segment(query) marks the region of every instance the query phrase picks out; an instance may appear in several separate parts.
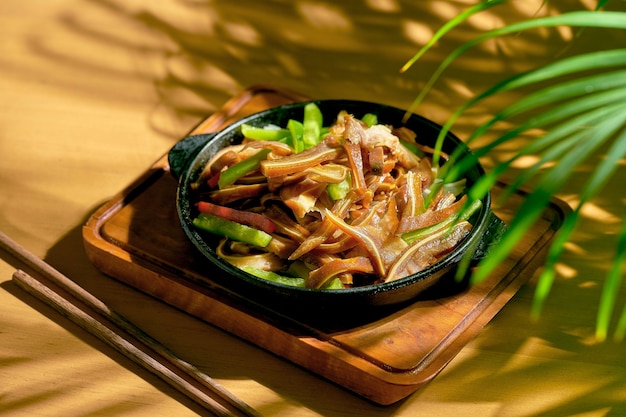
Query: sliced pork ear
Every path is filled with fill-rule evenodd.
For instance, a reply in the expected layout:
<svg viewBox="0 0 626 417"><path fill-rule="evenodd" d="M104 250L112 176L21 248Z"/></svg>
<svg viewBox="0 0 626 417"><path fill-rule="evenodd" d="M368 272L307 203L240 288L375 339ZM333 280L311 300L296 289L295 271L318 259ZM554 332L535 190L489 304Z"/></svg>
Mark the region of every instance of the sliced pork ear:
<svg viewBox="0 0 626 417"><path fill-rule="evenodd" d="M362 143L366 140L366 136L365 125L360 121L356 119L351 115L345 115L343 121L344 128L343 135L344 139L350 143L360 147Z"/></svg>
<svg viewBox="0 0 626 417"><path fill-rule="evenodd" d="M428 210L416 216L405 216L400 221L397 231L400 234L430 226L439 223L452 216L457 215L467 202L467 196L465 195L458 200L450 204L440 204L442 208L434 210Z"/></svg>
<svg viewBox="0 0 626 417"><path fill-rule="evenodd" d="M340 183L345 179L350 169L344 165L336 163L330 162L324 164L316 165L305 169L299 172L289 175L273 177L267 180L270 191L278 190L280 187L285 186L292 185L304 179L310 179L314 181L327 183L328 184L335 184ZM265 181L266 177L263 177L263 181Z"/></svg>
<svg viewBox="0 0 626 417"><path fill-rule="evenodd" d="M284 176L294 174L306 169L336 158L341 154L342 150L340 146L336 146L334 142L329 140L325 140L316 145L299 153L275 159L262 161L260 169L262 174L269 178Z"/></svg>
<svg viewBox="0 0 626 417"><path fill-rule="evenodd" d="M370 169L373 174L379 176L385 173L385 161L384 148L381 146L376 146L368 152L368 160Z"/></svg>
<svg viewBox="0 0 626 417"><path fill-rule="evenodd" d="M328 219L324 218L322 222L292 254L289 259L294 260L299 258L310 252L332 237L334 233L337 229ZM344 218L354 202L355 198L353 193L349 193L346 198L336 201L334 205L330 210L340 218Z"/></svg>
<svg viewBox="0 0 626 417"><path fill-rule="evenodd" d="M319 250L320 250L326 253L335 254L348 251L358 245L358 242L347 235L342 235L340 238L332 242L323 243L318 246Z"/></svg>
<svg viewBox="0 0 626 417"><path fill-rule="evenodd" d="M383 242L383 237L378 229L373 231L364 227L355 227L346 223L340 218L335 215L330 211L326 211L325 216L334 226L357 241L362 248L366 250L369 255L369 258L374 268L374 272L380 276L386 276L386 267L380 253L380 248Z"/></svg>
<svg viewBox="0 0 626 417"><path fill-rule="evenodd" d="M289 238L293 241L299 244L305 240L310 234L309 230L302 226L294 220L277 204L273 202L270 202L265 205L266 207L264 213L276 226L276 233L283 235Z"/></svg>
<svg viewBox="0 0 626 417"><path fill-rule="evenodd" d="M385 200L375 202L369 210L369 211L353 221L352 226L360 230L366 235L370 236L377 245L381 263L386 271L395 258L407 245L400 237L395 234L399 220L397 214L397 207L394 197ZM368 256L367 246L363 246L362 242L357 242L351 254L359 254L362 256Z"/></svg>
<svg viewBox="0 0 626 417"><path fill-rule="evenodd" d="M450 206L456 202L456 197L453 193L449 192L444 192L442 195L441 199L437 202L437 205L432 210L436 211L442 210Z"/></svg>
<svg viewBox="0 0 626 417"><path fill-rule="evenodd" d="M353 191L357 193L360 196L364 194L367 190L367 186L364 175L364 168L362 154L360 146L347 141L344 144L344 148L348 157L349 164L351 171Z"/></svg>
<svg viewBox="0 0 626 417"><path fill-rule="evenodd" d="M206 164L199 178L206 178L216 174L224 168L239 162L241 159L239 152L244 148L245 144L239 144L235 145L231 145L216 152Z"/></svg>
<svg viewBox="0 0 626 417"><path fill-rule="evenodd" d="M266 183L260 183L262 184L239 185L230 186L226 188L212 191L208 193L210 200L211 201L216 204L225 205L236 201L260 196L264 194L268 191L268 187Z"/></svg>
<svg viewBox="0 0 626 417"><path fill-rule="evenodd" d="M409 171L404 175L404 183L400 187L398 197L399 202L398 206L402 213L401 217L403 218L417 216L425 211L422 185L421 172Z"/></svg>
<svg viewBox="0 0 626 417"><path fill-rule="evenodd" d="M405 145L400 144L397 151L396 156L399 164L407 169L413 169L420 166L422 160L416 155L404 146Z"/></svg>
<svg viewBox="0 0 626 417"><path fill-rule="evenodd" d="M446 254L462 241L470 232L472 228L471 224L466 221L463 221L456 224L451 228L446 228L436 233L415 242L405 249L390 268L386 277L385 282L393 281L418 272L423 270L437 262L442 256Z"/></svg>
<svg viewBox="0 0 626 417"><path fill-rule="evenodd" d="M431 158L422 158L418 168L422 174L421 176L422 182L422 189L426 189L430 187L433 183L436 176L436 172L433 168Z"/></svg>
<svg viewBox="0 0 626 417"><path fill-rule="evenodd" d="M291 155L293 152L292 148L288 145L278 141L269 141L249 140L243 143L244 147L241 152L251 152L252 154L256 153L260 149L270 149L272 154L275 156L280 157ZM246 155L246 157L250 155Z"/></svg>
<svg viewBox="0 0 626 417"><path fill-rule="evenodd" d="M355 258L343 259L335 259L310 272L310 273L305 285L309 288L320 288L334 277L347 273L364 273L371 274L374 270L372 265L369 259L365 257L353 257Z"/></svg>
<svg viewBox="0 0 626 417"><path fill-rule="evenodd" d="M280 197L284 204L292 210L297 217L302 218L316 207L316 202L318 198L326 189L326 184L317 182L307 178L293 185L282 187L279 191Z"/></svg>
<svg viewBox="0 0 626 417"><path fill-rule="evenodd" d="M228 239L223 239L216 248L216 252L220 258L225 260L236 267L251 266L255 268L270 271L277 271L283 268L284 263L282 259L273 253L268 252L260 253L248 254L234 253L228 249Z"/></svg>

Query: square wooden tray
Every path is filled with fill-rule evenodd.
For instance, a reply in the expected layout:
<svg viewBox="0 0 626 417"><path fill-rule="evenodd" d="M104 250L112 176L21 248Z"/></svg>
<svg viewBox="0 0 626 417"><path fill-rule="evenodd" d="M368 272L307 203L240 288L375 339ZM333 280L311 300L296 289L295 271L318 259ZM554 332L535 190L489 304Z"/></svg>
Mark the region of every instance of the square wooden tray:
<svg viewBox="0 0 626 417"><path fill-rule="evenodd" d="M179 224L175 203L177 182L170 174L165 155L118 195L98 209L82 228L87 256L102 272L305 368L379 404L391 404L411 394L437 375L446 365L499 311L542 263L547 246L569 208L565 203L555 200L512 253L486 281L453 295L420 299L409 305L357 324L337 327L321 325L285 315L271 306L260 305L230 291L211 280L211 270L188 240ZM269 86L254 86L240 93L190 133L195 134L217 131L241 117L278 105L307 99L297 93ZM510 197L505 205L493 211L502 219L508 222L523 200L524 194L520 192ZM495 198L502 188L501 184L493 190Z"/></svg>

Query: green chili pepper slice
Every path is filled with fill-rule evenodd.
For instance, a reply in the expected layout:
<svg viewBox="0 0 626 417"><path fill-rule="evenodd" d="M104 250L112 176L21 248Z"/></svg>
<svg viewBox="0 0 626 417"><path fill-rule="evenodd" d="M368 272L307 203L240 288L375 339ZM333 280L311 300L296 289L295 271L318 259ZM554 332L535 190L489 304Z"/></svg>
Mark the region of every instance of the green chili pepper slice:
<svg viewBox="0 0 626 417"><path fill-rule="evenodd" d="M278 274L274 272L260 269L249 266L242 266L241 269L250 274L263 279L274 282L286 285L303 288L305 285L305 279L301 278L288 277Z"/></svg>
<svg viewBox="0 0 626 417"><path fill-rule="evenodd" d="M453 224L458 221L467 220L477 209L481 207L482 203L480 200L476 200L468 207L456 216L451 216L440 222L427 227L414 230L402 234L401 237L407 244L411 244L417 240L427 236Z"/></svg>
<svg viewBox="0 0 626 417"><path fill-rule="evenodd" d="M268 271L249 266L242 266L241 269L246 272L259 278L289 286L304 288L306 280L305 278L284 276L271 271ZM330 280L327 284L322 287L322 289L342 289L344 288L343 284L339 278L335 278Z"/></svg>
<svg viewBox="0 0 626 417"><path fill-rule="evenodd" d="M237 241L247 243L254 246L261 247L266 247L272 239L271 235L262 231L248 226L213 215L201 213L193 221L194 226L211 233L218 235L227 237Z"/></svg>
<svg viewBox="0 0 626 417"><path fill-rule="evenodd" d="M342 282L339 278L333 278L322 287L322 289L343 289L344 287L343 283Z"/></svg>
<svg viewBox="0 0 626 417"><path fill-rule="evenodd" d="M233 165L222 172L220 174L218 182L218 186L220 189L233 184L240 178L250 173L259 168L261 161L265 159L270 150L268 149L263 149L254 155Z"/></svg>
<svg viewBox="0 0 626 417"><path fill-rule="evenodd" d="M257 127L247 124L242 124L240 128L243 136L250 139L256 140L277 141L288 137L290 133L287 129L281 128L273 128Z"/></svg>
<svg viewBox="0 0 626 417"><path fill-rule="evenodd" d="M304 149L303 136L303 124L295 119L290 119L287 124L287 128L291 135L291 145L295 153L299 153Z"/></svg>
<svg viewBox="0 0 626 417"><path fill-rule="evenodd" d="M350 190L352 181L351 180L351 176L349 172L345 179L339 183L329 183L327 187L327 191L329 196L334 200L339 200L345 198Z"/></svg>
<svg viewBox="0 0 626 417"><path fill-rule="evenodd" d="M376 115L372 113L366 113L361 119L361 121L367 125L369 127L378 124L378 120L377 115Z"/></svg>
<svg viewBox="0 0 626 417"><path fill-rule="evenodd" d="M305 149L315 146L320 140L323 121L323 116L318 106L314 103L307 103L304 108L303 129L303 140Z"/></svg>

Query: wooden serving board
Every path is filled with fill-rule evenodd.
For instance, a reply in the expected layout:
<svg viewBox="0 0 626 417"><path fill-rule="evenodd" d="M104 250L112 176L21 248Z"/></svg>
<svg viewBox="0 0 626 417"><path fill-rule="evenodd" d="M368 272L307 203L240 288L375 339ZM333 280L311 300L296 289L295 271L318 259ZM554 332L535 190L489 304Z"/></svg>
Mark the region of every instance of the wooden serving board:
<svg viewBox="0 0 626 417"><path fill-rule="evenodd" d="M542 263L547 246L569 208L565 203L555 200L506 261L485 281L457 293L421 299L363 322L338 327L310 322L285 315L273 306L259 305L211 281L211 268L190 243L179 224L175 203L177 182L168 172L167 156L163 156L139 178L93 214L82 230L88 258L103 272L188 313L272 352L379 404L387 405L406 397L436 376L446 365L499 311ZM195 134L217 131L241 117L278 105L306 99L297 93L272 87L258 86L246 90L232 99L218 112L210 116L190 133ZM501 219L508 222L525 197L517 192L504 205L494 210ZM502 188L498 185L493 191L495 198Z"/></svg>

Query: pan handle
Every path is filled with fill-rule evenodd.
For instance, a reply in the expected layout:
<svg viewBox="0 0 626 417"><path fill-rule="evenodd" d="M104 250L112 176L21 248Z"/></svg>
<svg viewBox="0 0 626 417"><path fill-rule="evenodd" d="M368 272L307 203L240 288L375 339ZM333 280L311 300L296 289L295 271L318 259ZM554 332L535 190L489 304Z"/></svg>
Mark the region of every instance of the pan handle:
<svg viewBox="0 0 626 417"><path fill-rule="evenodd" d="M490 212L485 231L482 236L472 257L472 261L476 262L479 261L487 256L490 248L498 243L507 229L507 224L492 212Z"/></svg>
<svg viewBox="0 0 626 417"><path fill-rule="evenodd" d="M216 133L210 133L208 134L201 134L189 136L181 140L172 147L168 154L168 161L171 174L177 179L181 177L187 170L189 165L195 156L203 149L204 145L216 135Z"/></svg>

